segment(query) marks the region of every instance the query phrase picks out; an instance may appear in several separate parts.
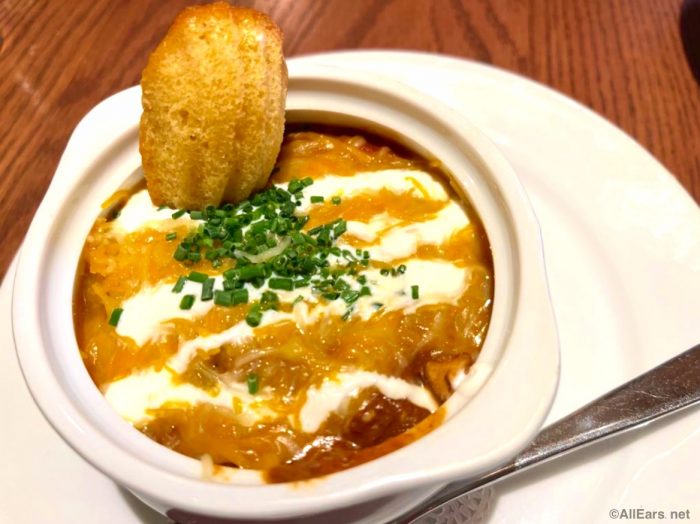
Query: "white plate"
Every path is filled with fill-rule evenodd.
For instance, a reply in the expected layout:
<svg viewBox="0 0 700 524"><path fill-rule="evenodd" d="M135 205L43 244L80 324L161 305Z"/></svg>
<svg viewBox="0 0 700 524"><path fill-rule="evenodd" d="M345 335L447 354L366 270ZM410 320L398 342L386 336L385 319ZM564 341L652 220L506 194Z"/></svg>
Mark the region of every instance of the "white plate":
<svg viewBox="0 0 700 524"><path fill-rule="evenodd" d="M631 139L599 117L574 102L528 80L482 65L432 55L380 52L353 52L296 59L391 76L442 100L472 120L499 146L524 181L542 226L552 297L560 330L563 376L550 419L556 419L623 381L700 341L700 210L665 169ZM700 472L696 462L700 452L700 412L695 410L634 434L606 443L498 484L489 522L608 522L610 509L641 508L652 511L690 510L690 517L700 515ZM5 402L3 429L0 433L0 522L52 523L131 522L165 522L81 460L54 434L31 402L14 357L9 322L9 282L5 282L0 293L0 393Z"/></svg>

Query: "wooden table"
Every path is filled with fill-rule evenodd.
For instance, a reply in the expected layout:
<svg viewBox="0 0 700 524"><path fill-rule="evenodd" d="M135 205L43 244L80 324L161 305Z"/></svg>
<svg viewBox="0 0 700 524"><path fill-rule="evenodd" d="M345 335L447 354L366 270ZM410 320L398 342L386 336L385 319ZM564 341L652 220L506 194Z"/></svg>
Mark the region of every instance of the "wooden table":
<svg viewBox="0 0 700 524"><path fill-rule="evenodd" d="M661 161L696 199L700 202L700 91L685 61L677 26L681 0L263 0L239 2L268 12L284 29L286 56L349 48L398 48L450 54L491 63L552 86L597 111L629 133ZM72 129L91 106L112 93L137 83L149 52L162 37L173 18L182 7L195 2L184 0L145 0L122 2L107 0L42 1L38 0L5 0L0 3L0 173L0 277L4 274L48 185Z"/></svg>

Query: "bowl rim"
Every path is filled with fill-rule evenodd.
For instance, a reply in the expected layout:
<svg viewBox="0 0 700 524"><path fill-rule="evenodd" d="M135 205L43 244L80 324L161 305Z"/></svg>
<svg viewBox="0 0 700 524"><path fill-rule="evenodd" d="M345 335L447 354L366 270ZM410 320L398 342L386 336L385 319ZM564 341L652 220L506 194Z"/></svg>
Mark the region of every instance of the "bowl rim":
<svg viewBox="0 0 700 524"><path fill-rule="evenodd" d="M536 390L517 398L519 408L530 409L525 425L501 437L495 437L489 451L465 464L446 461L426 472L399 467L394 473L384 474L410 451L430 451L429 440L434 440L433 445L457 444L454 438L433 439L434 432L393 453L323 479L305 482L302 489L285 484L266 485L257 487L214 484L180 476L142 460L116 445L91 424L73 404L54 374L47 356L51 344L36 327L46 323L37 306L43 297L39 284L45 264L47 240L54 234L52 220L65 205L68 196L79 190L89 163L84 153L87 147L94 147L92 158L128 134L138 122L140 90L134 87L116 94L100 103L81 120L70 139L47 193L35 216L20 254L15 280L12 309L13 333L22 371L31 393L44 416L69 445L97 468L147 499L182 509L212 516L255 518L270 518L294 516L329 510L423 484L444 482L464 474L477 475L516 454L538 431L552 404L559 376L558 341L547 286L539 227L524 190L512 169L493 144L470 124L437 101L393 80L379 77L359 78L353 73L325 66L298 66L290 64L290 100L294 99L295 89L338 89L345 96L363 101L362 93L379 93L445 125L441 132L452 132L470 148L489 175L512 217L514 254L518 256L520 274L514 300L528 302L528 308L515 308L514 323L499 347L509 349L503 352L488 379L475 389L483 391L497 383L496 376L514 368L530 370L541 379ZM231 504L232 490L243 489L245 496ZM533 359L527 359L528 352L536 351L540 369L533 369ZM483 395L479 394L469 399L468 406L475 406ZM489 413L483 401L474 413ZM104 121L109 122L110 132L104 133ZM371 478L373 482L357 483L361 478ZM274 499L276 504L264 504Z"/></svg>

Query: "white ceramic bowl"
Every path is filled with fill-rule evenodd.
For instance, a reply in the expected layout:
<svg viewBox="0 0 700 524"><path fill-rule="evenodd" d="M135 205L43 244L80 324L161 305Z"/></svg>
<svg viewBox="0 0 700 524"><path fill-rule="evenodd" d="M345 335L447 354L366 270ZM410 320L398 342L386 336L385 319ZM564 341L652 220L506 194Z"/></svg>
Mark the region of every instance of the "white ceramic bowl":
<svg viewBox="0 0 700 524"><path fill-rule="evenodd" d="M103 202L129 178L139 175L138 124L141 111L139 87L123 91L98 104L77 126L67 146L50 187L30 227L20 255L13 296L13 330L22 370L36 403L57 432L86 460L155 508L187 522L189 514L236 519L278 519L315 515L326 522L331 514L317 515L351 506L379 521L407 508L445 481L478 475L514 456L539 430L555 394L559 369L557 336L549 300L538 225L519 180L493 145L455 112L405 86L380 77L363 78L339 69L291 66L287 120L352 125L378 130L419 152L438 159L453 176L453 185L473 203L485 226L493 252L495 292L491 324L480 355L463 384L446 403L447 417L440 427L410 445L368 463L315 480L294 484L263 485L255 472L234 473L229 484L202 480L199 462L158 445L124 422L108 405L90 379L77 351L71 308L76 269L83 243Z"/></svg>

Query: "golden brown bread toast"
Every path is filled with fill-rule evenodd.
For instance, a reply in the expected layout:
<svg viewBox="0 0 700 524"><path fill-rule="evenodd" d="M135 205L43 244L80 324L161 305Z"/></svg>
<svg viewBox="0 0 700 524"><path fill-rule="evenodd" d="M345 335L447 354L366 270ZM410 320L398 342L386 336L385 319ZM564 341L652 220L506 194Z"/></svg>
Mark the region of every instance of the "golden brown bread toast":
<svg viewBox="0 0 700 524"><path fill-rule="evenodd" d="M186 8L177 17L166 35L152 54L143 72L141 81L143 110L140 128L140 150L148 190L154 204L198 210L225 201L236 202L248 197L251 192L264 186L274 165L283 138L287 72L283 56L281 30L265 15L253 10L231 6L223 1L212 4Z"/></svg>

